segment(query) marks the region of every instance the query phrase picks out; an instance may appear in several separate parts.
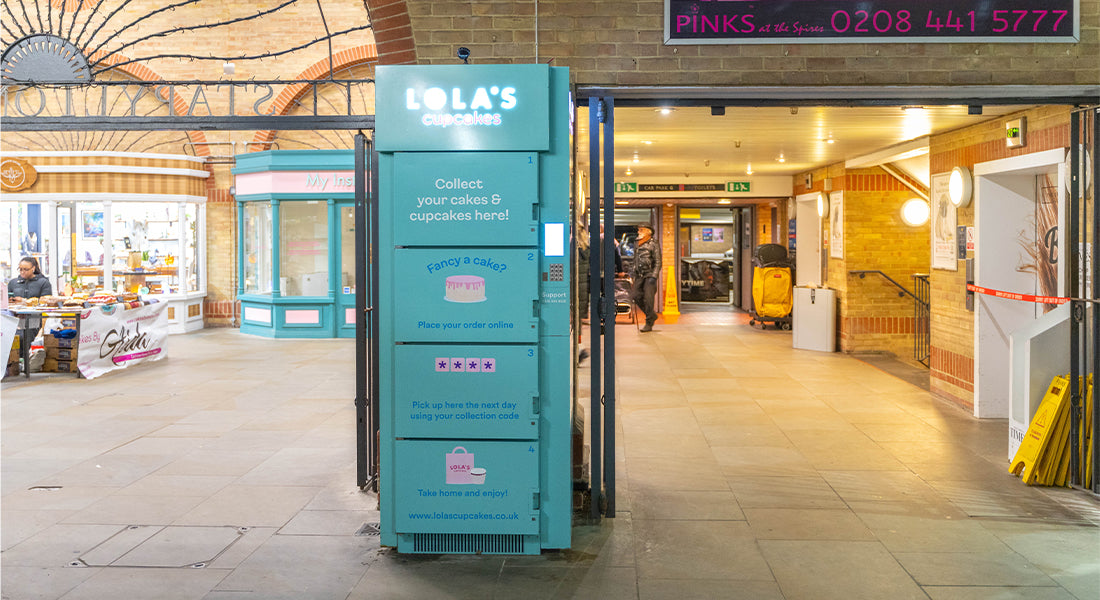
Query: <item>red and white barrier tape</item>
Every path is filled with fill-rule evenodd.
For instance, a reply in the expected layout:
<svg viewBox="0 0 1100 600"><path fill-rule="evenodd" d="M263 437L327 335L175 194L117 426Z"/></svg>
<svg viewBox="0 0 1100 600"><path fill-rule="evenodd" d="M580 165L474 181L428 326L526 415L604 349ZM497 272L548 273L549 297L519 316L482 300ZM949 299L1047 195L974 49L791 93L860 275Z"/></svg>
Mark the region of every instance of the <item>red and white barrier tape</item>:
<svg viewBox="0 0 1100 600"><path fill-rule="evenodd" d="M1013 300L1046 304L1063 304L1075 300L1096 303L1097 299L1082 299L1059 297L1042 296L1009 292L987 288L971 284L966 285L967 290L986 295Z"/></svg>

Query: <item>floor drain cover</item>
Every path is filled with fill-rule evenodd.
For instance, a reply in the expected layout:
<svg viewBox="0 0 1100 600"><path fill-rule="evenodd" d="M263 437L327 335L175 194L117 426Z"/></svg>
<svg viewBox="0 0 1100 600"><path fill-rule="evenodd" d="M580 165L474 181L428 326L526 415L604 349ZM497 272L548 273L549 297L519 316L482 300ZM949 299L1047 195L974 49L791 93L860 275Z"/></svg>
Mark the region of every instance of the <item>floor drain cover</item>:
<svg viewBox="0 0 1100 600"><path fill-rule="evenodd" d="M132 525L124 528L80 557L81 566L106 567L135 567L202 568L224 552L246 533L237 527L173 526L138 526Z"/></svg>
<svg viewBox="0 0 1100 600"><path fill-rule="evenodd" d="M380 534L380 528L378 523L365 523L356 531L355 536L376 536Z"/></svg>

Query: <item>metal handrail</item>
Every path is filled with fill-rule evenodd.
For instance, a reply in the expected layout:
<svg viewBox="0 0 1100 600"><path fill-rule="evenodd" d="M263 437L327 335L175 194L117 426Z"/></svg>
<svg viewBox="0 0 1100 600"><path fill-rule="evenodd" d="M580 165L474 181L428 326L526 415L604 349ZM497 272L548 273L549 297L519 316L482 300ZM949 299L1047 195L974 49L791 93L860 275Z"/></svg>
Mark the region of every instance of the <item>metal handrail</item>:
<svg viewBox="0 0 1100 600"><path fill-rule="evenodd" d="M862 280L868 274L877 274L883 277L900 290L899 295L905 294L909 296L926 308L929 306L929 302L920 298L895 280L880 270L850 270L849 275L858 275Z"/></svg>
<svg viewBox="0 0 1100 600"><path fill-rule="evenodd" d="M913 358L928 368L930 359L930 294L929 277L925 274L913 274L914 282L917 293L915 294L890 277L880 270L850 270L848 274L857 275L862 279L868 274L878 274L884 278L899 289L899 297L907 295L914 299Z"/></svg>

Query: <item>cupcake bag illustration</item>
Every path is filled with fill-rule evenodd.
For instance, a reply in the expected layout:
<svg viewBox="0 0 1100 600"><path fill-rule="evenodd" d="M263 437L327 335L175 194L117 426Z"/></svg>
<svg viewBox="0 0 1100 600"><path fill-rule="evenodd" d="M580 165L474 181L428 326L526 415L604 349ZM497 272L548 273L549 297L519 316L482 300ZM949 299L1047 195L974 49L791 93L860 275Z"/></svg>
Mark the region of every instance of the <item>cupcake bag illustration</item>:
<svg viewBox="0 0 1100 600"><path fill-rule="evenodd" d="M446 453L446 484L471 484L480 485L485 483L486 469L474 466L474 454L468 452L464 447L458 446L453 449L451 453Z"/></svg>

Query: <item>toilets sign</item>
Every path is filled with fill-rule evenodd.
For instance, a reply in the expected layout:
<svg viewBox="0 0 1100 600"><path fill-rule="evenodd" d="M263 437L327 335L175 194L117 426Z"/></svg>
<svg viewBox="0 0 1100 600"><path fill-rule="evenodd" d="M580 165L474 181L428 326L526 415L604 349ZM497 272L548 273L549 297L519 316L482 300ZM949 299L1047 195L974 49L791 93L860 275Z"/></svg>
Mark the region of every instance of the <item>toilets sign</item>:
<svg viewBox="0 0 1100 600"><path fill-rule="evenodd" d="M377 94L376 145L379 151L462 150L506 150L543 151L549 148L548 118L549 114L549 67L545 65L469 65L458 68L451 66L381 66L377 68Z"/></svg>

